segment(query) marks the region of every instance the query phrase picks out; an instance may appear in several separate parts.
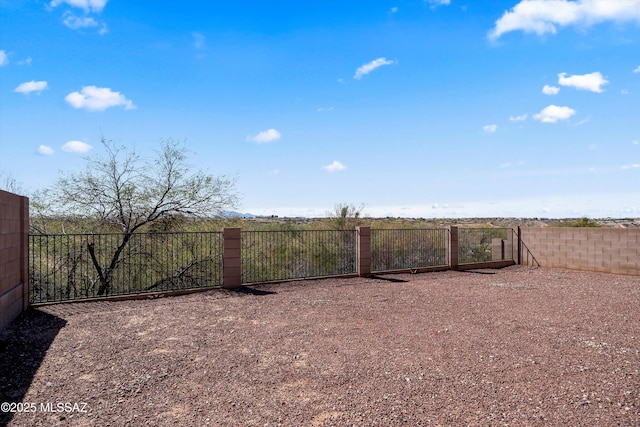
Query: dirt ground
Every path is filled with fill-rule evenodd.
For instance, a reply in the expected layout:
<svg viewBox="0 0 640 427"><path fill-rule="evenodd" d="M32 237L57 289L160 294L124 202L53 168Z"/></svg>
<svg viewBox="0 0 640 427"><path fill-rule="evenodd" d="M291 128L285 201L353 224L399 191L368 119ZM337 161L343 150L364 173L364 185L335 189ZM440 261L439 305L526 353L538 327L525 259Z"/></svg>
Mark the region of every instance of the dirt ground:
<svg viewBox="0 0 640 427"><path fill-rule="evenodd" d="M4 402L0 425L23 426L371 426L640 426L640 277L514 266L502 270L394 275L365 278L312 280L252 287L242 292L218 290L184 296L149 300L61 304L27 312L0 335L0 402Z"/></svg>

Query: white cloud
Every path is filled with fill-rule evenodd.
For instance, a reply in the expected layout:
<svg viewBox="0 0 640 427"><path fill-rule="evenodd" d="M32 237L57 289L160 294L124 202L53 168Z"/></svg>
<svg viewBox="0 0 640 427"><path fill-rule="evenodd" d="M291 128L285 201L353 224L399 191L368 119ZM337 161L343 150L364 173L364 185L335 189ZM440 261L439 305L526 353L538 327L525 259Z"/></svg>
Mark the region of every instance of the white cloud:
<svg viewBox="0 0 640 427"><path fill-rule="evenodd" d="M98 34L103 35L108 32L106 23L97 22L94 18L86 16L80 17L74 15L67 11L63 16L65 16L63 24L69 28L74 30L86 28L91 28L100 26L100 31L99 29Z"/></svg>
<svg viewBox="0 0 640 427"><path fill-rule="evenodd" d="M545 85L542 90L542 94L543 93L547 95L556 95L559 93L560 89L560 88L552 86L546 85Z"/></svg>
<svg viewBox="0 0 640 427"><path fill-rule="evenodd" d="M334 160L331 164L327 165L322 168L326 171L331 173L344 170L346 169L346 166L344 165L340 162L336 160Z"/></svg>
<svg viewBox="0 0 640 427"><path fill-rule="evenodd" d="M578 122L573 125L575 127L581 126L591 121L591 116L589 116L585 118Z"/></svg>
<svg viewBox="0 0 640 427"><path fill-rule="evenodd" d="M630 217L640 213L640 205L633 205L631 201L638 201L638 191L598 193L579 193L574 191L564 194L522 198L500 199L475 201L462 199L441 201L435 204L435 200L419 204L391 205L381 205L374 202L368 202L366 211L368 216L374 218L389 217L432 218L512 217L528 218L538 217L543 210L548 213L543 216L551 218L561 218L587 216L594 218L613 217ZM301 206L271 207L259 206L247 207L246 211L259 215L276 215L286 217L321 217L326 215L326 206L311 206L307 204ZM588 173L585 168L584 173Z"/></svg>
<svg viewBox="0 0 640 427"><path fill-rule="evenodd" d="M48 88L48 83L45 81L31 81L22 83L14 89L14 92L22 93L26 95L31 94L29 93L35 92L39 93Z"/></svg>
<svg viewBox="0 0 640 427"><path fill-rule="evenodd" d="M539 113L533 116L535 119L540 121L543 123L555 123L560 120L564 120L568 119L577 112L569 107L563 106L550 105L546 107Z"/></svg>
<svg viewBox="0 0 640 427"><path fill-rule="evenodd" d="M37 150L38 153L42 155L51 155L55 152L54 151L51 147L44 145L40 145Z"/></svg>
<svg viewBox="0 0 640 427"><path fill-rule="evenodd" d="M105 7L108 0L52 0L49 5L52 7L56 7L59 5L64 3L70 6L83 9L86 13L93 12L100 13Z"/></svg>
<svg viewBox="0 0 640 427"><path fill-rule="evenodd" d="M196 32L192 32L191 35L193 39L193 47L196 52L195 56L197 60L198 59L204 59L206 56L206 52L207 48L206 43L206 37L202 33Z"/></svg>
<svg viewBox="0 0 640 427"><path fill-rule="evenodd" d="M94 13L100 13L104 8L108 0L52 0L48 5L52 8L56 7L62 4L66 4L71 7L82 9L84 12L85 16L78 16L68 10L63 13L63 24L69 28L75 30L91 28L98 28L98 34L103 35L108 32L107 25L88 15Z"/></svg>
<svg viewBox="0 0 640 427"><path fill-rule="evenodd" d="M258 143L266 143L275 141L281 138L281 133L275 129L271 128L260 132L256 135L248 138L248 139Z"/></svg>
<svg viewBox="0 0 640 427"><path fill-rule="evenodd" d="M136 108L132 101L127 99L122 93L112 91L110 88L102 88L94 86L84 86L81 92L72 92L65 97L66 102L75 108L84 108L91 111L103 111L110 107L123 106L128 110Z"/></svg>
<svg viewBox="0 0 640 427"><path fill-rule="evenodd" d="M442 5L446 5L445 6L450 4L450 0L425 0L425 3L431 4L434 8Z"/></svg>
<svg viewBox="0 0 640 427"><path fill-rule="evenodd" d="M528 118L528 114L522 114L524 115L514 116L510 116L509 119L510 121L515 122L524 121Z"/></svg>
<svg viewBox="0 0 640 427"><path fill-rule="evenodd" d="M549 1L545 0L522 0L510 10L505 12L500 19L496 21L494 29L489 32L489 39L496 40L504 34L514 31L523 31L527 33L534 33L540 36L548 33L555 34L558 26L562 27L572 25L584 27L607 21L612 21L618 23L628 21L640 22L640 0L613 1L609 0L578 0L574 1L564 0Z"/></svg>
<svg viewBox="0 0 640 427"><path fill-rule="evenodd" d="M390 13L395 14L393 13L397 13L398 9L398 7L393 7L390 9Z"/></svg>
<svg viewBox="0 0 640 427"><path fill-rule="evenodd" d="M525 165L525 161L519 160L521 161L514 162L510 162L510 161L502 163L499 166L500 169L508 169L514 167L519 167Z"/></svg>
<svg viewBox="0 0 640 427"><path fill-rule="evenodd" d="M356 79L361 79L365 75L382 66L386 65L390 65L395 63L395 61L388 60L383 57L381 57L359 67L356 71L353 78Z"/></svg>
<svg viewBox="0 0 640 427"><path fill-rule="evenodd" d="M191 34L193 38L193 45L195 49L200 50L205 49L206 47L206 37L202 34L198 32L192 32Z"/></svg>
<svg viewBox="0 0 640 427"><path fill-rule="evenodd" d="M99 25L97 21L93 18L84 16L85 17L78 17L74 15L70 14L66 14L66 18L63 21L64 25L72 29L78 29L82 28L95 27Z"/></svg>
<svg viewBox="0 0 640 427"><path fill-rule="evenodd" d="M639 66L632 72L636 73L640 73L640 66Z"/></svg>
<svg viewBox="0 0 640 427"><path fill-rule="evenodd" d="M582 75L574 75L567 77L565 72L558 74L558 83L563 86L573 87L579 90L587 90L598 93L604 92L601 86L609 83L602 75L600 72L596 72Z"/></svg>
<svg viewBox="0 0 640 427"><path fill-rule="evenodd" d="M62 147L62 150L66 152L75 153L85 153L89 151L94 147L84 142L77 140L67 141Z"/></svg>
<svg viewBox="0 0 640 427"><path fill-rule="evenodd" d="M8 64L9 62L9 60L5 50L0 50L0 66L3 66Z"/></svg>
<svg viewBox="0 0 640 427"><path fill-rule="evenodd" d="M640 141L635 140L631 143L634 145L640 145Z"/></svg>
<svg viewBox="0 0 640 427"><path fill-rule="evenodd" d="M483 128L484 132L489 133L495 133L497 130L498 126L495 124L489 124L491 125L487 125L483 126Z"/></svg>
<svg viewBox="0 0 640 427"><path fill-rule="evenodd" d="M448 204L444 204L442 205L438 203L435 203L431 205L431 209L449 209L450 207L450 205Z"/></svg>
<svg viewBox="0 0 640 427"><path fill-rule="evenodd" d="M319 107L317 110L317 112L326 112L333 111L334 109L334 107Z"/></svg>
<svg viewBox="0 0 640 427"><path fill-rule="evenodd" d="M27 59L18 62L18 65L31 65L32 61L32 58L30 57L25 58Z"/></svg>
<svg viewBox="0 0 640 427"><path fill-rule="evenodd" d="M624 170L632 169L636 169L640 168L640 164L632 164L628 165L623 165L621 168Z"/></svg>

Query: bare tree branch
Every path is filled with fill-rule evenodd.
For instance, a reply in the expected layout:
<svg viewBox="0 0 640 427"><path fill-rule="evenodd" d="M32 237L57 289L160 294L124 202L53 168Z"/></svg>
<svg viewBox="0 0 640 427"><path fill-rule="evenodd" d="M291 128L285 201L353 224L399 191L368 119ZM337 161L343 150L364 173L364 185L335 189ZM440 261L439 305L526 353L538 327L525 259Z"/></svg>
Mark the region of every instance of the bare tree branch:
<svg viewBox="0 0 640 427"><path fill-rule="evenodd" d="M116 228L122 236L107 265L99 265L92 247L88 248L101 283L99 295L109 294L113 271L118 264L133 233L159 220L177 215L197 217L208 217L221 216L225 211L236 207L238 202L234 180L224 176L213 176L199 170L193 171L187 160L185 148L174 140L164 140L155 158L143 159L132 149L118 145L103 138L102 143L106 151L105 157L86 158L86 170L61 176L53 192L58 203L58 209L66 215L75 215L96 220L101 225Z"/></svg>

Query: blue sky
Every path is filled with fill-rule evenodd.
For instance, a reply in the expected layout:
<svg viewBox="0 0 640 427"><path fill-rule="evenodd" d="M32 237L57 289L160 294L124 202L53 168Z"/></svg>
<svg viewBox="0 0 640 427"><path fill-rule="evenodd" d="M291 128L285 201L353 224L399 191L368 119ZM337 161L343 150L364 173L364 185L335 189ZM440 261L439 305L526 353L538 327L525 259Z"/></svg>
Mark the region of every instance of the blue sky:
<svg viewBox="0 0 640 427"><path fill-rule="evenodd" d="M365 204L365 213L374 216L438 217L497 216L536 217L639 217L640 209L640 0L483 1L461 0L150 1L97 0L0 0L0 170L29 192L53 185L60 171L78 171L87 155L101 155L101 136L135 148L140 155L151 155L165 137L185 142L196 168L236 177L242 212L296 216L323 216L337 203Z"/></svg>

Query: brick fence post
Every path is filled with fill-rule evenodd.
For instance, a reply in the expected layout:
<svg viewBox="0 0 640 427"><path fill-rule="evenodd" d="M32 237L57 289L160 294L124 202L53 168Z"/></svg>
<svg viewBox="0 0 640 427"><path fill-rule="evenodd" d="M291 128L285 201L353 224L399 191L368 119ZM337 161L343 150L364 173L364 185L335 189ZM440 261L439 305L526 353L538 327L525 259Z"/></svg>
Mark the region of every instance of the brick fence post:
<svg viewBox="0 0 640 427"><path fill-rule="evenodd" d="M457 269L459 260L458 259L458 250L459 246L458 237L458 226L450 226L450 242L449 249L450 251L449 256L449 260L450 268L454 270Z"/></svg>
<svg viewBox="0 0 640 427"><path fill-rule="evenodd" d="M241 228L223 228L223 287L228 289L237 288L242 285L241 247Z"/></svg>
<svg viewBox="0 0 640 427"><path fill-rule="evenodd" d="M0 190L0 331L29 306L28 247L29 217L29 198Z"/></svg>
<svg viewBox="0 0 640 427"><path fill-rule="evenodd" d="M20 279L23 286L23 310L26 310L30 306L29 295L29 218L29 198L22 196L20 199L20 219L21 245Z"/></svg>
<svg viewBox="0 0 640 427"><path fill-rule="evenodd" d="M371 276L371 231L370 227L357 226L356 228L357 234L357 272L359 276Z"/></svg>

